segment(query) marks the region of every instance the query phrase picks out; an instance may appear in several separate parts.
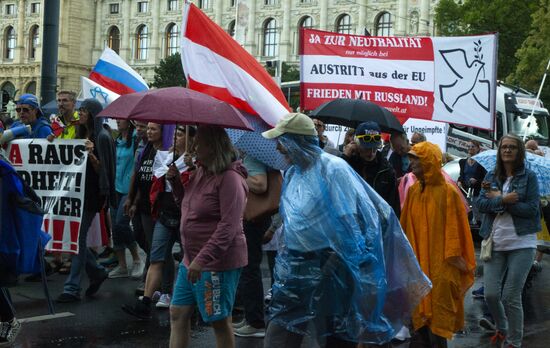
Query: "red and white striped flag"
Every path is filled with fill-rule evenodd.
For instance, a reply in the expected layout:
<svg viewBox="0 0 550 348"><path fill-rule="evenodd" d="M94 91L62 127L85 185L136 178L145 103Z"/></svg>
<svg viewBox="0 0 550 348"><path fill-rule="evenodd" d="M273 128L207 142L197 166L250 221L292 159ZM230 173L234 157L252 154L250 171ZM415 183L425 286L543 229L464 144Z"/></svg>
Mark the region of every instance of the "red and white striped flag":
<svg viewBox="0 0 550 348"><path fill-rule="evenodd" d="M182 27L183 36L181 46L183 68L187 79L189 88L212 96L226 102L247 113L260 116L267 124L274 126L280 118L289 112L289 108L282 92L279 87L261 64L243 48L229 35L192 3L185 3Z"/></svg>

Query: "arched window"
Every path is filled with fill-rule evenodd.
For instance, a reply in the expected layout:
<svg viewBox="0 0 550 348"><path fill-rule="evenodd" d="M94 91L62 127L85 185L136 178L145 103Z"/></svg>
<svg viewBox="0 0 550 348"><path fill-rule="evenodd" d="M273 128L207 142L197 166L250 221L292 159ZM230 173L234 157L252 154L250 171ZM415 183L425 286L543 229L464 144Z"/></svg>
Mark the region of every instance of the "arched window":
<svg viewBox="0 0 550 348"><path fill-rule="evenodd" d="M148 28L146 25L142 25L137 29L136 36L136 42L135 59L142 60L146 60L147 58L148 44L149 37L148 39Z"/></svg>
<svg viewBox="0 0 550 348"><path fill-rule="evenodd" d="M304 28L308 29L313 27L313 20L311 16L304 16L299 20L298 25L298 29L300 28ZM301 38L300 31L299 29L297 33L298 37L296 51L296 55L297 53L298 55L301 44Z"/></svg>
<svg viewBox="0 0 550 348"><path fill-rule="evenodd" d="M108 36L108 47L110 48L118 54L119 54L120 46L120 30L115 26L114 26L109 29Z"/></svg>
<svg viewBox="0 0 550 348"><path fill-rule="evenodd" d="M36 58L36 53L37 47L39 44L39 25L35 25L31 27L29 34L29 49L28 56L31 60Z"/></svg>
<svg viewBox="0 0 550 348"><path fill-rule="evenodd" d="M273 57L278 55L278 48L279 36L276 19L271 18L266 20L263 28L264 35L263 56L269 57Z"/></svg>
<svg viewBox="0 0 550 348"><path fill-rule="evenodd" d="M178 52L179 47L178 43L179 35L179 26L174 23L170 23L167 28L166 31L166 49L165 56L167 57L172 55Z"/></svg>
<svg viewBox="0 0 550 348"><path fill-rule="evenodd" d="M376 35L379 36L389 36L393 35L393 28L391 18L391 14L387 12L384 12L379 15L377 20L376 23Z"/></svg>
<svg viewBox="0 0 550 348"><path fill-rule="evenodd" d="M344 14L340 16L339 16L336 23L336 30L338 33L345 34L351 34L351 18L348 14Z"/></svg>
<svg viewBox="0 0 550 348"><path fill-rule="evenodd" d="M27 85L25 89L25 93L28 93L36 95L37 84L34 80Z"/></svg>
<svg viewBox="0 0 550 348"><path fill-rule="evenodd" d="M0 90L1 94L0 99L2 101L2 105L0 105L1 109L3 109L13 95L15 95L15 87L10 81L6 81L1 87Z"/></svg>
<svg viewBox="0 0 550 348"><path fill-rule="evenodd" d="M13 59L14 57L15 50L16 44L16 36L14 28L10 26L6 29L5 34L4 40L5 42L5 53L4 58L9 59Z"/></svg>
<svg viewBox="0 0 550 348"><path fill-rule="evenodd" d="M237 21L233 20L229 23L228 28L228 33L231 37L235 38L235 28L236 22Z"/></svg>

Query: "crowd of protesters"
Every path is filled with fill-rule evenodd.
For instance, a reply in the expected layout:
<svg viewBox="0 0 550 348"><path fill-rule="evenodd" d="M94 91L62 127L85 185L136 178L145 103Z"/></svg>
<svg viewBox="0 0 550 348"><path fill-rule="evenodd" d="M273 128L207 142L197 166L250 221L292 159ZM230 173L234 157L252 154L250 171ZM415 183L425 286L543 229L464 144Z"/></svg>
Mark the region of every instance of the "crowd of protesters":
<svg viewBox="0 0 550 348"><path fill-rule="evenodd" d="M526 151L540 152L532 139L526 144L514 134L503 136L498 145L496 168L488 172L472 158L482 149L477 141L469 142L467 158L460 160L460 175L456 184L441 168L445 155L421 133L415 133L409 142L405 134L391 133L389 151L384 151L383 135L377 122L364 122L346 133L344 143L337 147L324 135L324 123L300 113L288 114L262 136L277 141L277 149L288 161L281 190L279 214L243 218L249 195L265 196L274 188L269 176L274 170L233 146L225 129L215 126L170 126L153 123L118 121L115 131L99 116L102 106L96 99L85 99L76 110L76 94L66 90L58 93L58 115L49 119L43 113L35 95L25 94L16 102L17 121L10 125L10 138L83 139L88 153L85 188L86 193L76 255L52 254L55 271L68 267L68 276L57 302L80 302L83 271L89 276L85 296L94 296L106 280L127 277L143 280L134 299L121 308L135 319L151 320L153 307L171 309L170 347L185 347L189 345L191 317L197 309L203 321L212 326L218 347L234 347L235 337L264 337L264 347L300 347L307 335L323 347L391 347L392 342L402 331L412 347L447 347L447 340L464 327L464 296L473 283L476 264L470 225L480 225L480 237L493 240L491 258L484 261L484 289L476 290L487 303L494 343L500 346L521 347L523 331L522 289L534 264L538 268L543 254L537 253L537 233L541 231L541 209L546 219L548 208L541 206L536 175L524 166ZM109 271L98 260L97 251L87 245L87 235L97 214L103 214L110 234L114 260ZM13 314L5 288L0 293L0 342L13 342L21 326ZM264 291L260 266L267 242L272 288ZM245 311L241 321L232 320L236 302ZM179 267L175 270L173 248L180 245ZM126 248L131 252L132 264L126 263ZM264 294L268 292L268 309L264 308Z"/></svg>

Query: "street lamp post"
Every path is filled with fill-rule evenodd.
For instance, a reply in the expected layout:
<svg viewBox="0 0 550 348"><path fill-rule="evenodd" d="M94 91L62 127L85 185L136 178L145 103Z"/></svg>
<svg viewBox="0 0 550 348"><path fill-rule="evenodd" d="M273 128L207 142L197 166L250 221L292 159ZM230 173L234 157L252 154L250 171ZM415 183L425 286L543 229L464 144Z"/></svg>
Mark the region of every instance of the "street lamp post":
<svg viewBox="0 0 550 348"><path fill-rule="evenodd" d="M56 98L57 74L58 52L59 30L59 24L60 0L45 0L44 3L43 33L41 75L40 91L42 104L52 101Z"/></svg>

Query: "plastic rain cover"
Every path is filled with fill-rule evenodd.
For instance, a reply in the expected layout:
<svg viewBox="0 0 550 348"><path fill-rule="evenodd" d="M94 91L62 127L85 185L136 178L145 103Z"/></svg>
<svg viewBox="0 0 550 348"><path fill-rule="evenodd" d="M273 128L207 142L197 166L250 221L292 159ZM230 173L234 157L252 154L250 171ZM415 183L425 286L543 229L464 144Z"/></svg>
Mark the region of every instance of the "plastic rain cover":
<svg viewBox="0 0 550 348"><path fill-rule="evenodd" d="M411 247L391 207L341 159L323 152L318 146L318 137L285 134L278 138L292 164L284 179L280 210L284 225L282 240L275 267L275 280L272 299L269 310L269 319L290 331L305 335L317 337L330 335L349 341L379 344L390 341L399 330L410 319L413 309L430 290L432 284L422 272Z"/></svg>

